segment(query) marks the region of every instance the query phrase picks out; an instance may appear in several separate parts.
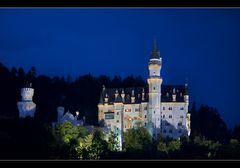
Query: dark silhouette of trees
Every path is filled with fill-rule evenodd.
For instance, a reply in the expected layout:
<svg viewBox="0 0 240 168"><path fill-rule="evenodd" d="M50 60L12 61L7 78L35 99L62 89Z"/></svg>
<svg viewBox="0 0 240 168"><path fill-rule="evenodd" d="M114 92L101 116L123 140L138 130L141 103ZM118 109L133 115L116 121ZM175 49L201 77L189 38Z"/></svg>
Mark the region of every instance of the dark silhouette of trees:
<svg viewBox="0 0 240 168"><path fill-rule="evenodd" d="M69 125L58 130L53 130L51 122L57 120L57 106L64 106L66 111L69 110L71 113L80 112L80 118L86 116L86 124L98 126L97 116L98 116L97 106L103 85L108 88L122 87L147 87L146 81L140 76L135 77L132 75L123 78L116 76L111 79L110 77L103 75L95 77L90 74L79 76L74 80L71 76L65 77L51 77L44 75L37 75L37 71L34 66L25 72L23 68L11 68L10 70L0 63L0 145L0 159L102 159L106 158L123 159L213 159L240 159L240 125L236 125L232 131L229 131L224 121L223 121L216 108L203 105L198 109L193 105L190 111L191 115L191 134L190 138L182 138L180 140L163 139L153 140L144 128L132 129L124 134L124 151L118 151L114 150L115 143L113 134L109 141L105 141L103 133L99 130L92 135L81 129L76 129ZM26 86L26 82L31 83L34 89L34 95L33 100L37 105L35 118L18 119L18 115L17 102L21 100L20 92L22 87ZM65 130L66 135L59 133Z"/></svg>
<svg viewBox="0 0 240 168"><path fill-rule="evenodd" d="M237 139L240 143L240 125L235 125L234 129L233 127L232 138Z"/></svg>
<svg viewBox="0 0 240 168"><path fill-rule="evenodd" d="M218 141L222 143L228 142L229 138L229 132L225 122L223 121L216 108L213 108L206 105L201 105L201 106L197 111L194 103L190 112L191 114L191 136L202 135L206 137L207 139L215 141Z"/></svg>
<svg viewBox="0 0 240 168"><path fill-rule="evenodd" d="M69 75L65 78L56 76L55 77L51 77L44 75L37 75L37 71L35 67L31 67L29 71L25 72L23 68L19 68L17 69L13 67L11 71L2 64L0 64L0 89L1 93L0 102L0 116L5 116L18 117L18 111L16 103L21 100L20 89L25 86L27 82L32 84L34 89L34 94L33 101L37 104L36 113L36 118L42 121L47 122L51 122L56 119L57 112L56 110L59 105L63 105L65 108L65 110L69 110L71 113L80 112L80 117L86 116L86 123L96 125L98 124L97 117L97 106L102 88L103 85L110 88L115 87L125 87L142 86L146 86L146 82L139 76L135 77L132 75L127 77L123 79L119 76L116 76L112 79L107 76L103 75L96 77L92 76L90 73L86 75L80 76L74 79Z"/></svg>

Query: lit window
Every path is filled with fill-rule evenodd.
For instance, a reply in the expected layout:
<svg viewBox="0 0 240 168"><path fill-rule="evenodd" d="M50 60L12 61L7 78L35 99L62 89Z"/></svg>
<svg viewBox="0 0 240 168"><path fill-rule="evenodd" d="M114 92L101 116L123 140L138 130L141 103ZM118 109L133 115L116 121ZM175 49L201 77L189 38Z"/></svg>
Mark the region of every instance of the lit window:
<svg viewBox="0 0 240 168"><path fill-rule="evenodd" d="M131 109L125 109L125 112L131 112Z"/></svg>
<svg viewBox="0 0 240 168"><path fill-rule="evenodd" d="M169 118L172 118L172 115L169 115Z"/></svg>
<svg viewBox="0 0 240 168"><path fill-rule="evenodd" d="M114 119L114 113L112 112L105 112L105 119L108 119L106 120L110 119Z"/></svg>

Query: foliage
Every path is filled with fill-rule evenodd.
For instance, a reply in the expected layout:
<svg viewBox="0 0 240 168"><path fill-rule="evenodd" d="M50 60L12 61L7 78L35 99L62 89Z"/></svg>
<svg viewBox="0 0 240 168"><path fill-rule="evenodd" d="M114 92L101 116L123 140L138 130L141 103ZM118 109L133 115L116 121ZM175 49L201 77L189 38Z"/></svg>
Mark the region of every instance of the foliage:
<svg viewBox="0 0 240 168"><path fill-rule="evenodd" d="M130 152L137 151L147 151L151 150L152 137L151 136L147 130L146 128L142 127L139 128L126 130L128 131L125 133L124 134L124 139L123 148L127 151L132 151Z"/></svg>
<svg viewBox="0 0 240 168"><path fill-rule="evenodd" d="M158 137L157 144L157 149L160 155L160 157L165 158L169 158L171 154L175 152L179 152L181 148L181 141L178 139L171 139L169 138L165 139L161 137Z"/></svg>
<svg viewBox="0 0 240 168"><path fill-rule="evenodd" d="M102 132L100 130L96 130L93 135L91 134L90 134L83 139L81 139L78 145L75 149L76 149L77 153L79 159L89 159L93 160L100 159L103 154L107 151L107 143L104 139Z"/></svg>
<svg viewBox="0 0 240 168"><path fill-rule="evenodd" d="M113 151L114 152L119 151L120 145L119 147L119 142L117 138L118 138L117 135L118 134L115 134L112 130L108 138L108 149L109 151Z"/></svg>
<svg viewBox="0 0 240 168"><path fill-rule="evenodd" d="M229 137L229 133L226 125L224 121L223 121L216 108L213 108L208 106L202 105L197 111L194 103L193 106L190 112L191 114L191 136L196 136L203 135L208 139L215 141L218 141L224 143L228 141Z"/></svg>
<svg viewBox="0 0 240 168"><path fill-rule="evenodd" d="M214 158L216 155L218 151L221 146L222 145L218 142L214 142L211 140L206 140L204 136L196 136L195 138L194 136L193 143L195 144L196 148L202 150L203 152L203 157L210 158Z"/></svg>
<svg viewBox="0 0 240 168"><path fill-rule="evenodd" d="M53 134L55 138L55 142L53 148L57 150L55 151L59 151L55 153L58 153L63 154L59 157L64 158L72 158L72 159L77 157L77 154L75 150L75 147L79 142L82 138L86 137L88 133L86 129L82 127L78 126L74 126L69 122L66 122L59 124L54 128L53 133Z"/></svg>
<svg viewBox="0 0 240 168"><path fill-rule="evenodd" d="M238 140L236 139L230 139L229 143L223 145L223 149L222 147L218 155L218 158L223 159L240 159L240 144Z"/></svg>
<svg viewBox="0 0 240 168"><path fill-rule="evenodd" d="M76 149L77 154L77 158L82 159L80 160L87 159L92 159L91 157L92 155L90 154L92 150L92 144L93 136L94 135L90 134L88 135L83 139L80 140L78 145L77 145L75 149Z"/></svg>
<svg viewBox="0 0 240 168"><path fill-rule="evenodd" d="M240 140L240 125L236 125L233 130L232 134L232 138L237 139L239 142Z"/></svg>

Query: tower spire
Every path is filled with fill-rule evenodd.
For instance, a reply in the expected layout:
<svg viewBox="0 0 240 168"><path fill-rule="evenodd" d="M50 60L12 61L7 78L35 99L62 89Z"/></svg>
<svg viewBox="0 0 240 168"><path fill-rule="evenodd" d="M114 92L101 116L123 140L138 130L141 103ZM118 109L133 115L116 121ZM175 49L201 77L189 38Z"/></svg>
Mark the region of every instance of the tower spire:
<svg viewBox="0 0 240 168"><path fill-rule="evenodd" d="M185 95L188 95L188 78L186 78L185 81Z"/></svg>
<svg viewBox="0 0 240 168"><path fill-rule="evenodd" d="M153 51L157 51L157 44L156 37L154 37L153 44Z"/></svg>
<svg viewBox="0 0 240 168"><path fill-rule="evenodd" d="M155 39L154 37L153 45L153 49L151 53L151 58L149 59L160 59L160 53L157 47L156 37Z"/></svg>

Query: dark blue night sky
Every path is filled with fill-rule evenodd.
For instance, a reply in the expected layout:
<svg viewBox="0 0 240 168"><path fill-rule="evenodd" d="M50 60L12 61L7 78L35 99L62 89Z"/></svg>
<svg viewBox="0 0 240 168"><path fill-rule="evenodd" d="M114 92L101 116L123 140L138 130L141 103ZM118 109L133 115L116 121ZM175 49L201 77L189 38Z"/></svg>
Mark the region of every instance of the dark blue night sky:
<svg viewBox="0 0 240 168"><path fill-rule="evenodd" d="M54 8L0 8L0 61L9 68L14 67L22 67L26 70L29 70L31 66L35 66L38 74L43 74L52 76L57 75L62 75L66 76L69 74L74 77L85 74L90 73L95 76L102 74L110 76L119 75L123 77L130 75L140 75L147 79L148 73L147 68L154 37L156 38L163 62L162 72L163 84L183 84L187 77L189 82L190 98L191 102L195 101L197 105L206 104L217 108L224 119L231 128L235 124L240 122L239 102L240 98L240 46L240 9L217 8L213 9L209 8Z"/></svg>

